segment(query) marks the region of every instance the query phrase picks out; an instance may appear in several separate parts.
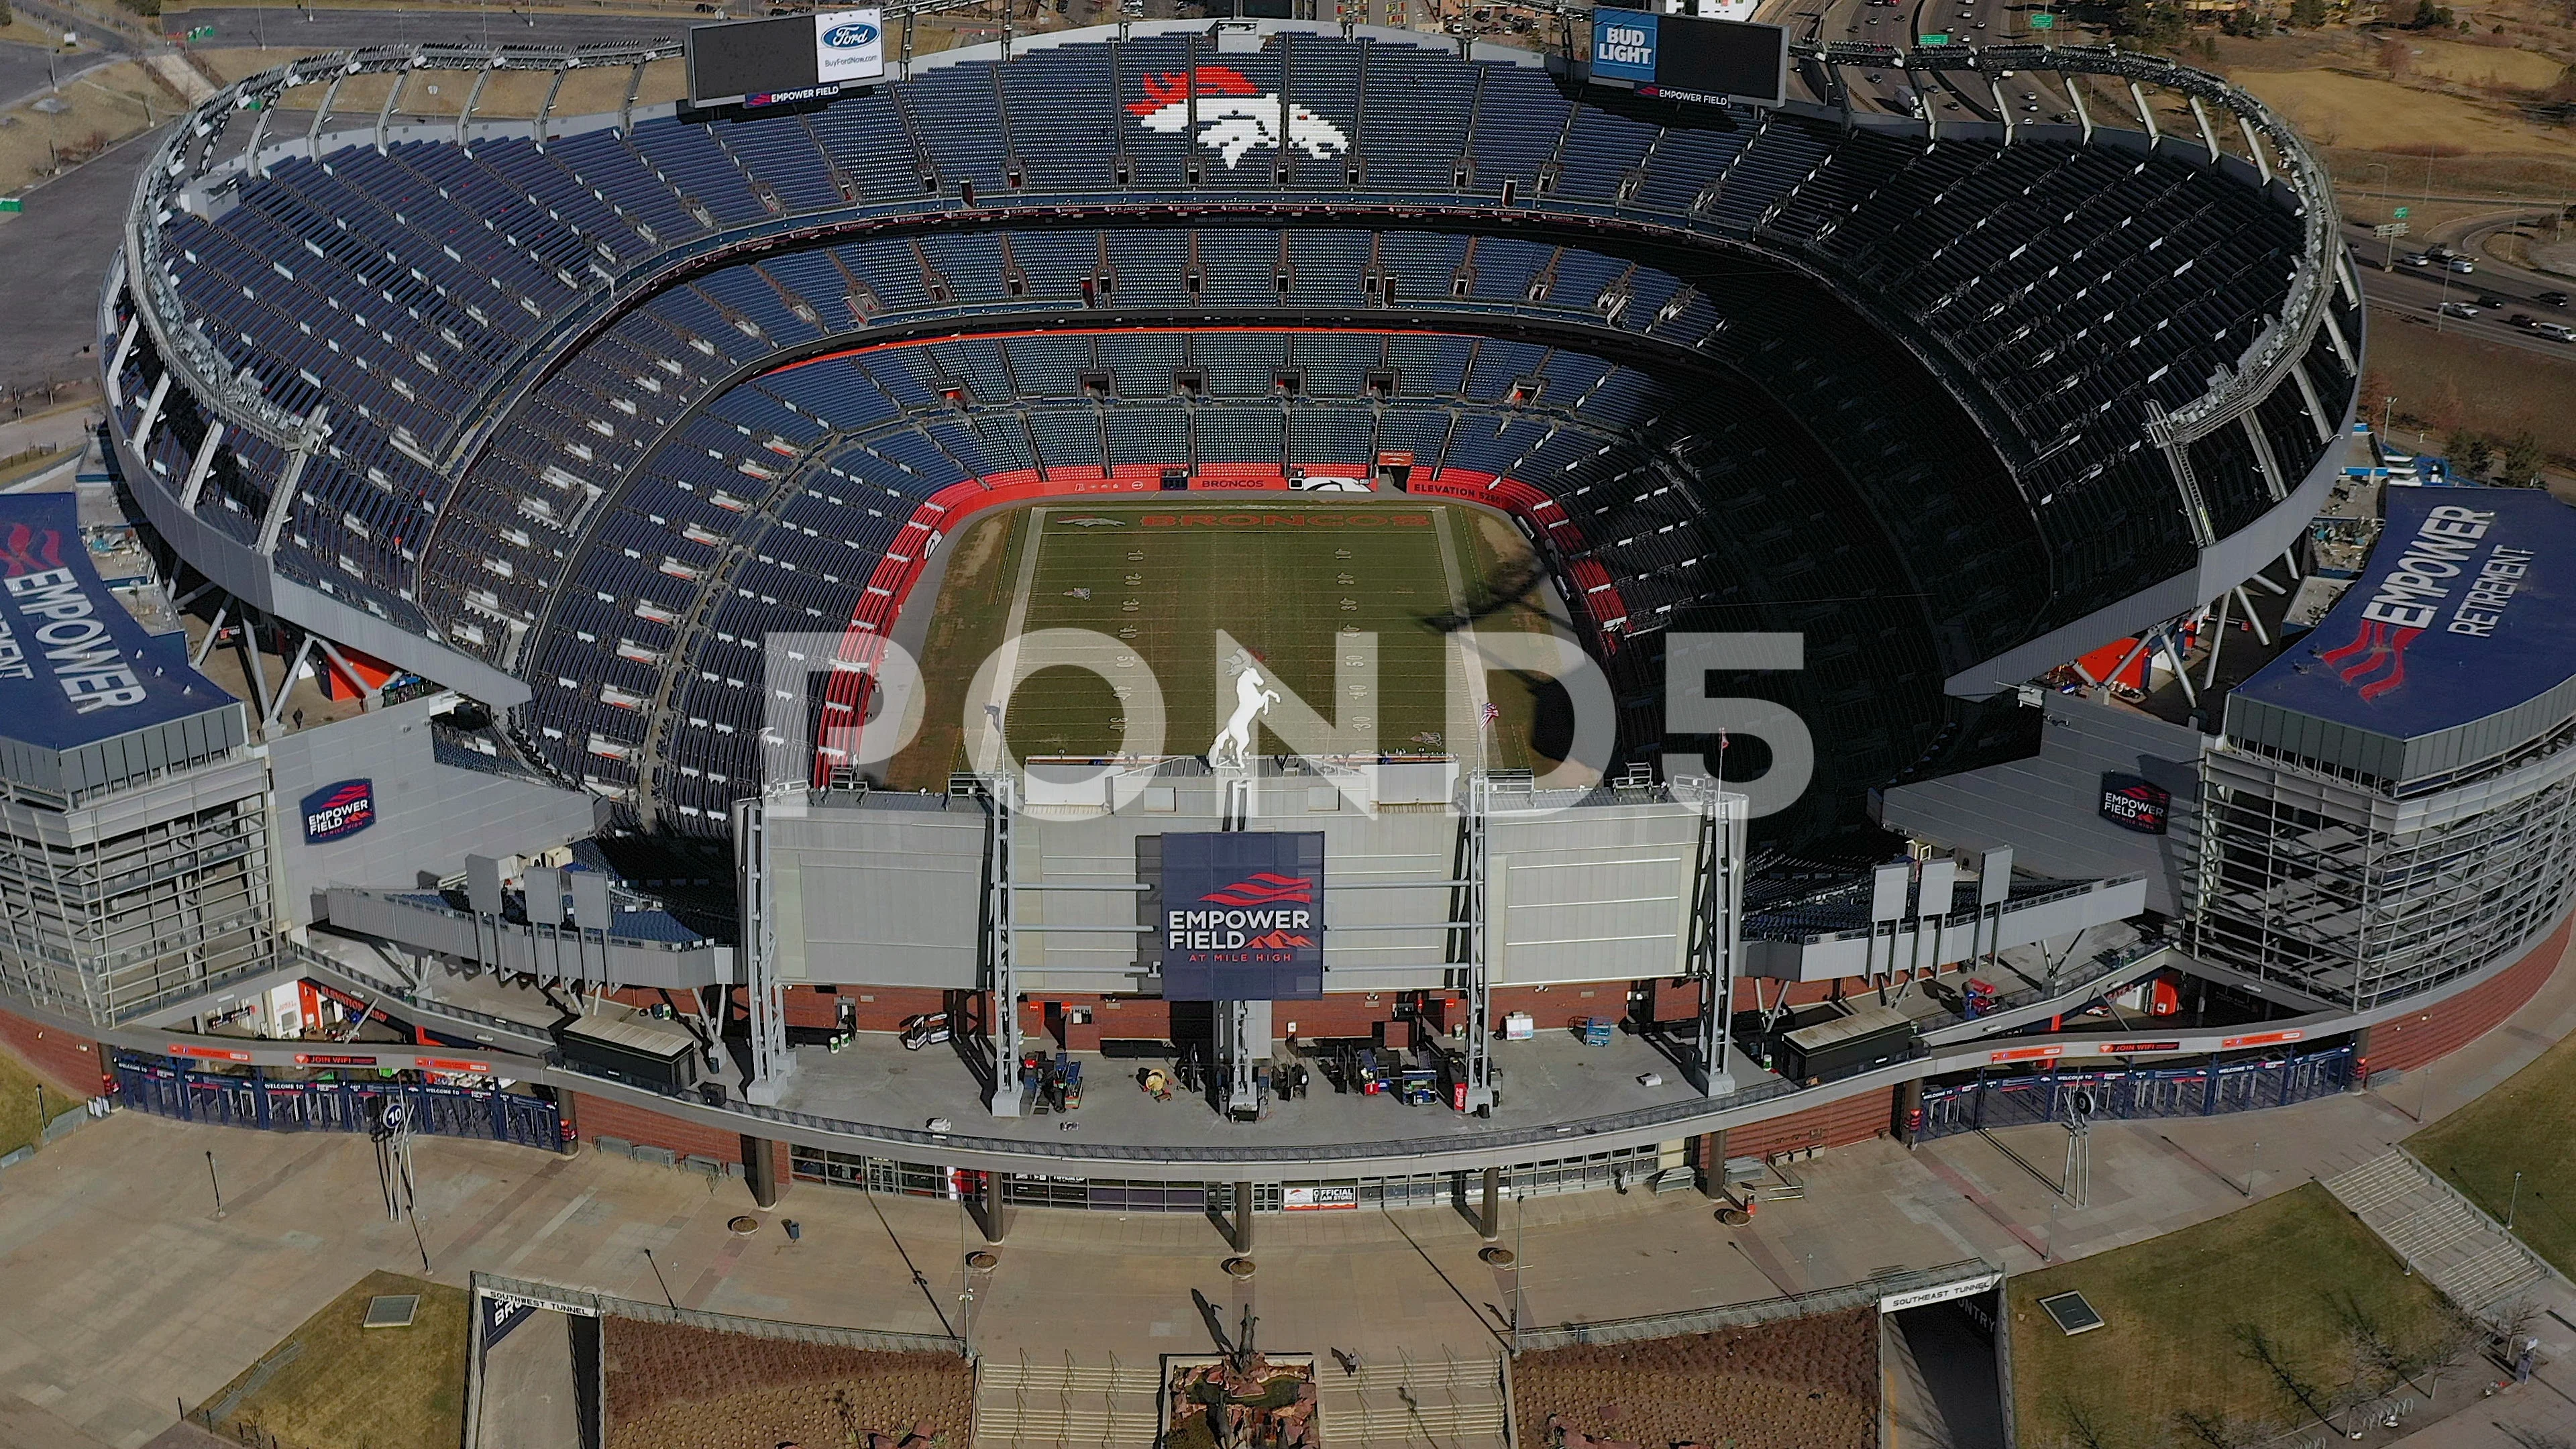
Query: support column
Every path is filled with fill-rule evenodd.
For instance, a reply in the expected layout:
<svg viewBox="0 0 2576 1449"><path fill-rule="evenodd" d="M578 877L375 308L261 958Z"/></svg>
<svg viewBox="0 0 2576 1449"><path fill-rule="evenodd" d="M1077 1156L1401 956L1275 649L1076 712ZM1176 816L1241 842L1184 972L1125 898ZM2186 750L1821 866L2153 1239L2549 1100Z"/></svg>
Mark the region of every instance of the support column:
<svg viewBox="0 0 2576 1449"><path fill-rule="evenodd" d="M1745 834L1744 797L1725 793L1722 781L1706 781L1699 802L1703 811L1692 923L1691 966L1700 986L1694 1083L1710 1098L1730 1094L1737 1086L1726 1061L1732 1013L1732 988L1739 952Z"/></svg>
<svg viewBox="0 0 2576 1449"><path fill-rule="evenodd" d="M105 384L111 409L121 407L123 403L121 375L142 326L139 314L128 319L120 334L119 342L105 374Z"/></svg>
<svg viewBox="0 0 2576 1449"><path fill-rule="evenodd" d="M137 421L131 436L133 445L139 459L148 467L148 450L151 433L160 416L170 388L173 374L166 366L156 380Z"/></svg>
<svg viewBox="0 0 2576 1449"><path fill-rule="evenodd" d="M998 1117L1019 1117L1022 1105L1018 1073L1021 1042L1016 970L1013 822L1015 805L1012 776L996 773L985 777L986 803L991 813L988 837L987 976L991 1017L985 1027L993 1050L990 1113Z"/></svg>
<svg viewBox="0 0 2576 1449"><path fill-rule="evenodd" d="M1489 1243L1499 1238L1499 1201L1500 1167L1488 1166L1482 1171L1481 1196L1481 1208L1479 1216L1479 1235Z"/></svg>
<svg viewBox="0 0 2576 1449"><path fill-rule="evenodd" d="M2267 187L2274 178L2268 152L2252 123L2240 112L2237 116L2237 122L2259 173L2261 182Z"/></svg>
<svg viewBox="0 0 2576 1449"><path fill-rule="evenodd" d="M749 1076L744 1085L744 1096L756 1105L776 1106L796 1064L785 1037L783 988L775 970L775 914L771 899L771 870L766 824L770 808L801 808L801 795L790 802L762 798L736 802L732 811L739 896L743 906L739 951L748 1012L751 1059Z"/></svg>
<svg viewBox="0 0 2576 1449"><path fill-rule="evenodd" d="M2189 103L2208 153L2207 165L2216 166L2222 154L2214 125L2201 98L2197 94L2189 96Z"/></svg>
<svg viewBox="0 0 2576 1449"><path fill-rule="evenodd" d="M2134 79L2128 82L2128 89L2145 132L2149 138L2152 147L2161 141L2161 134L2154 117L2153 110L2144 96L2142 88Z"/></svg>
<svg viewBox="0 0 2576 1449"><path fill-rule="evenodd" d="M214 421L208 425L181 489L180 503L183 510L194 513L205 480L209 473L226 430L224 422Z"/></svg>
<svg viewBox="0 0 2576 1449"><path fill-rule="evenodd" d="M1253 1222L1253 1183L1238 1180L1233 1186L1234 1210L1234 1246L1238 1254L1251 1254L1254 1245Z"/></svg>
<svg viewBox="0 0 2576 1449"><path fill-rule="evenodd" d="M756 1206L763 1209L774 1208L786 1191L791 1180L788 1144L744 1134L741 1140L742 1159L745 1167L746 1181Z"/></svg>
<svg viewBox="0 0 2576 1449"><path fill-rule="evenodd" d="M1487 916L1489 901L1487 830L1492 788L1490 779L1480 771L1470 782L1465 872L1467 965L1467 992L1465 1032L1465 1111L1490 1117L1495 1101L1491 1055L1492 1004L1490 990L1490 950Z"/></svg>
<svg viewBox="0 0 2576 1449"><path fill-rule="evenodd" d="M983 1176L979 1223L985 1243L999 1245L1005 1240L1004 1215L1010 1177L1008 1173L988 1171Z"/></svg>
<svg viewBox="0 0 2576 1449"><path fill-rule="evenodd" d="M1726 1192L1725 1169L1727 1154L1727 1131L1720 1129L1704 1135L1700 1140L1702 1160L1699 1166L1699 1185L1704 1197L1731 1202Z"/></svg>

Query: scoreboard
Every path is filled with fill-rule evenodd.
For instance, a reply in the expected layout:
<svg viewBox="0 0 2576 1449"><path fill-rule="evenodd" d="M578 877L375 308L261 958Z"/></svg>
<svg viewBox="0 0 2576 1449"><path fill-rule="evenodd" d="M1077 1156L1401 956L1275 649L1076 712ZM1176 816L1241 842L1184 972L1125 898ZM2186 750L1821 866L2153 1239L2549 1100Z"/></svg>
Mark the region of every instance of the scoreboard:
<svg viewBox="0 0 2576 1449"><path fill-rule="evenodd" d="M865 84L881 79L885 71L882 9L869 7L691 27L685 36L689 99L694 106L733 103L765 105L834 95L846 84Z"/></svg>
<svg viewBox="0 0 2576 1449"><path fill-rule="evenodd" d="M1775 107L1785 102L1788 70L1788 31L1783 27L1607 7L1594 9L1590 76L1593 81L1628 88L1640 95L1703 104L1745 103Z"/></svg>

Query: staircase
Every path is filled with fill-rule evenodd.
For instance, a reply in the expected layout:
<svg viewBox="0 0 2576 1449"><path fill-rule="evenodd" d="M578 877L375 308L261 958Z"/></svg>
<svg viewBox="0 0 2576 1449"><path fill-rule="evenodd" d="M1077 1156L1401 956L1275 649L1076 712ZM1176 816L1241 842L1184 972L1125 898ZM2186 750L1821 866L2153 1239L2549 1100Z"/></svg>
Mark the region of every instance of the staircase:
<svg viewBox="0 0 2576 1449"><path fill-rule="evenodd" d="M1345 1374L1329 1356L1317 1359L1320 1425L1327 1449L1507 1449L1507 1401L1500 1358L1475 1357L1420 1360L1401 1355L1394 1361L1368 1360L1353 1374Z"/></svg>
<svg viewBox="0 0 2576 1449"><path fill-rule="evenodd" d="M2527 1291L2550 1276L2550 1268L2527 1247L2408 1153L2395 1149L2322 1181L2327 1190L2384 1240L2399 1256L2454 1302L2471 1311L2482 1311Z"/></svg>
<svg viewBox="0 0 2576 1449"><path fill-rule="evenodd" d="M1015 1359L985 1357L978 1364L972 1442L980 1449L1150 1449L1156 1437L1159 1363L1122 1365L1113 1358L1107 1365L1077 1365L1069 1355L1061 1362L1033 1361L1023 1355Z"/></svg>

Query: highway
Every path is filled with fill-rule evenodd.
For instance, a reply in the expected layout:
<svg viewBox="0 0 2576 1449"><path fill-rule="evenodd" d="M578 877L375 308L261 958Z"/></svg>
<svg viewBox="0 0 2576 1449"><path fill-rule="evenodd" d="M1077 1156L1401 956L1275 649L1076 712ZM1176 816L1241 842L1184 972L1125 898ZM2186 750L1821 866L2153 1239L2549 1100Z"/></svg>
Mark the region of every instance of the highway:
<svg viewBox="0 0 2576 1449"><path fill-rule="evenodd" d="M2430 238L2401 238L2392 243L2373 236L2370 223L2347 221L2342 232L2353 252L2366 299L2380 313L2421 320L2443 332L2516 347L2576 365L2576 343L2559 342L2507 324L2515 313L2576 326L2576 308L2548 305L2535 300L2542 292L2576 290L2576 280L2557 279L2492 260L2477 249L2476 242L2527 213L2515 211L2443 227L2435 235L2459 237L2446 243L2475 260L2477 271L2459 276L2437 266L2410 267L2402 260L2429 243ZM2445 301L2479 306L2479 314L2471 319L2440 314ZM2382 270L2392 252L2397 261L2393 269ZM2482 299L2492 297L2502 305L2484 306Z"/></svg>

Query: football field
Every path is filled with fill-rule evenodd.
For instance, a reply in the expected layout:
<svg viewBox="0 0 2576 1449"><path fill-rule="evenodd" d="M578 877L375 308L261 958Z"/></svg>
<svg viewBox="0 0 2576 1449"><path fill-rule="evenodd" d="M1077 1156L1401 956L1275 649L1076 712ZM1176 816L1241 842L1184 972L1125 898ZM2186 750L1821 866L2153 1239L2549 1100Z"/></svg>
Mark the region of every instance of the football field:
<svg viewBox="0 0 2576 1449"><path fill-rule="evenodd" d="M954 541L923 644L925 715L920 733L887 772L895 788L939 788L951 770L968 768L977 671L1024 673L1002 712L1002 734L1018 760L1115 754L1127 729L1147 724L1146 693L1159 687L1166 725L1160 755L1204 755L1236 709L1238 673L1247 668L1332 726L1331 745L1306 753L1456 754L1473 768L1546 767L1530 750L1534 692L1515 675L1473 668L1468 645L1503 633L1566 632L1550 584L1525 589L1536 562L1513 524L1481 510L1399 495L1343 500L1265 493L1256 498L1158 495L1151 502L1061 500L976 519ZM1075 651L1091 668L1050 665L1046 631L1081 630L1109 643ZM1286 714L1285 702L1254 727L1251 754L1279 754L1295 747L1264 726ZM1363 677L1373 647L1376 679Z"/></svg>

